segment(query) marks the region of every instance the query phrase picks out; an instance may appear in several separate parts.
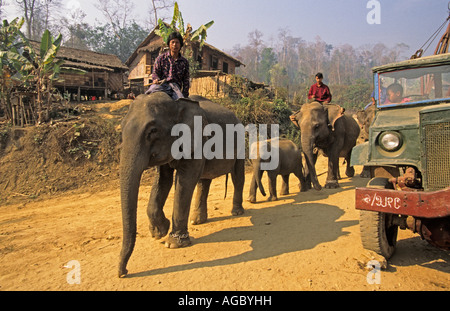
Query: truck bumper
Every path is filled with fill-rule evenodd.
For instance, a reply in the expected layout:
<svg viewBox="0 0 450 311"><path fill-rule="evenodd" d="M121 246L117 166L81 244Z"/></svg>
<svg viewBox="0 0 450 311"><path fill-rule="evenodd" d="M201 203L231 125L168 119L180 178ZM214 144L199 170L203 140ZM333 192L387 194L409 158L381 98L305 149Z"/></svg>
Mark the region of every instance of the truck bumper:
<svg viewBox="0 0 450 311"><path fill-rule="evenodd" d="M430 192L408 191L400 191L385 189L363 188L356 188L355 193L355 209L380 212L426 218L437 218L450 216L450 187L442 190Z"/></svg>

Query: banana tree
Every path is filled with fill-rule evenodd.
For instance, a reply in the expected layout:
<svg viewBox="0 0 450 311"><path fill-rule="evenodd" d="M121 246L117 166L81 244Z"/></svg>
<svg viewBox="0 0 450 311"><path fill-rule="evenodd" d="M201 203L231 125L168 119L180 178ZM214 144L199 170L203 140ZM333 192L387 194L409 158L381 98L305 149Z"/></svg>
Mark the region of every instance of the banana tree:
<svg viewBox="0 0 450 311"><path fill-rule="evenodd" d="M16 60L21 57L26 38L20 30L24 23L24 19L16 18L9 23L7 20L3 20L0 30L0 98L1 104L4 108L7 119L12 119L11 93L16 85L14 79L14 75L21 70L21 64Z"/></svg>
<svg viewBox="0 0 450 311"><path fill-rule="evenodd" d="M175 31L178 31L181 35L183 37L184 45L181 52L190 62L191 74L194 72L197 66L193 56L193 52L192 45L195 41L199 43L199 50L201 51L206 39L207 35L207 30L214 24L214 20L200 26L199 28L194 31L192 27L188 22L186 29L183 18L177 2L175 2L174 7L174 11L172 20L170 24L168 25L160 19L158 21L158 29L155 30L155 33L163 39L163 42L167 42L167 40L170 34Z"/></svg>
<svg viewBox="0 0 450 311"><path fill-rule="evenodd" d="M51 103L51 96L53 93L53 84L58 78L61 72L61 67L65 61L63 60L55 58L61 46L62 38L60 33L55 39L48 30L45 30L42 37L39 51L36 51L29 43L24 47L25 51L23 55L25 59L22 68L20 80L21 80L35 91L37 95L37 105L38 123L44 122L44 109L47 113Z"/></svg>

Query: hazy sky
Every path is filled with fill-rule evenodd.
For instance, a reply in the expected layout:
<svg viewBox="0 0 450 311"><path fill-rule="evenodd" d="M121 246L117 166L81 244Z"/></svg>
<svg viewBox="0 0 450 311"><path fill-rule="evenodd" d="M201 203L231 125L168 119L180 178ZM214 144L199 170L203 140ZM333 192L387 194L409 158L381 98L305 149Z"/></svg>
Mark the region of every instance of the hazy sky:
<svg viewBox="0 0 450 311"><path fill-rule="evenodd" d="M263 39L266 44L277 43L276 39L279 29L287 29L292 36L301 38L309 42L313 42L317 36L329 44L336 46L348 43L356 47L366 44L382 42L391 48L397 43L405 43L411 48L404 54L408 56L420 48L445 20L448 16L448 0L385 0L371 1L380 3L379 18L379 24L368 24L367 16L375 9L369 0L216 0L177 0L185 22L189 22L195 28L211 20L215 21L214 25L208 30L207 42L223 50L230 50L237 45L245 46L248 42L248 33L256 29L263 33ZM64 4L71 7L79 5L87 15L86 21L93 24L96 18L101 20L103 15L92 5L98 0L63 0ZM134 0L134 18L141 23L148 11L149 0ZM437 39L426 52L425 55L432 54L437 43ZM172 12L166 14L171 17Z"/></svg>

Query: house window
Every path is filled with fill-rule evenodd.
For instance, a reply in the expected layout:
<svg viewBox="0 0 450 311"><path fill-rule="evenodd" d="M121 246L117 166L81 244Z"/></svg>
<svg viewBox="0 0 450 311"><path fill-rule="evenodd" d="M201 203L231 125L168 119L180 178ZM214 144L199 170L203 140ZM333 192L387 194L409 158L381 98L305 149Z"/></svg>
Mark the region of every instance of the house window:
<svg viewBox="0 0 450 311"><path fill-rule="evenodd" d="M217 70L218 68L218 58L212 55L211 56L210 64L211 70Z"/></svg>
<svg viewBox="0 0 450 311"><path fill-rule="evenodd" d="M146 59L145 60L146 65L151 65L152 61L152 56L151 54L147 52L145 55Z"/></svg>
<svg viewBox="0 0 450 311"><path fill-rule="evenodd" d="M223 72L227 74L229 73L228 68L228 63L227 62L223 62Z"/></svg>
<svg viewBox="0 0 450 311"><path fill-rule="evenodd" d="M198 55L197 59L198 69L200 70L202 69L202 65L203 61L201 55Z"/></svg>

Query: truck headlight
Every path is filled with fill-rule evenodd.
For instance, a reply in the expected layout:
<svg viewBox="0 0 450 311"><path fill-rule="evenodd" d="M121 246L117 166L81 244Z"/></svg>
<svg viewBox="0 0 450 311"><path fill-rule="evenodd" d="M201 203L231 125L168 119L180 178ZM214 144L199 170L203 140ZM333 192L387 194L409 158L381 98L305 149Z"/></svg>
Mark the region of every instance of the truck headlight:
<svg viewBox="0 0 450 311"><path fill-rule="evenodd" d="M385 132L383 132L379 137L379 144L384 150L389 151L397 151L402 145L402 139L401 135L397 132L389 131Z"/></svg>

